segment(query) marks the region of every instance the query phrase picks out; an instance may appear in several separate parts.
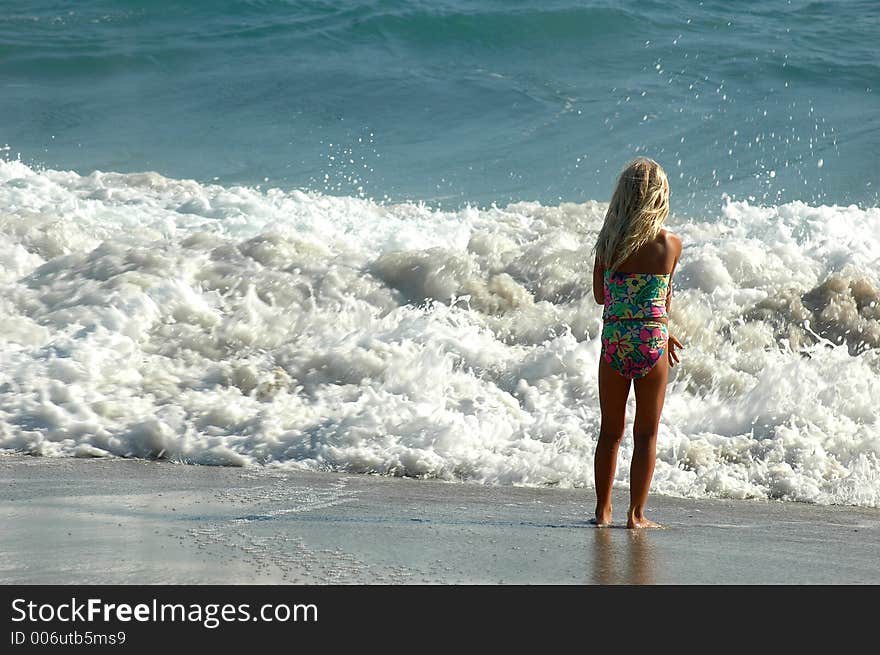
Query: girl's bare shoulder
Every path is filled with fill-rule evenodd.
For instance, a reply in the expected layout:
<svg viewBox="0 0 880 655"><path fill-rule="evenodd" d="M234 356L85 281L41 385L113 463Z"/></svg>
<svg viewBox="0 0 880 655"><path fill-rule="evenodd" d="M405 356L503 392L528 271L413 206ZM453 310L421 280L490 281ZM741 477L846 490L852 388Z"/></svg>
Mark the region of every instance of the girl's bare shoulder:
<svg viewBox="0 0 880 655"><path fill-rule="evenodd" d="M678 252L680 252L682 248L682 240L674 233L665 229L661 229L657 239L666 246Z"/></svg>

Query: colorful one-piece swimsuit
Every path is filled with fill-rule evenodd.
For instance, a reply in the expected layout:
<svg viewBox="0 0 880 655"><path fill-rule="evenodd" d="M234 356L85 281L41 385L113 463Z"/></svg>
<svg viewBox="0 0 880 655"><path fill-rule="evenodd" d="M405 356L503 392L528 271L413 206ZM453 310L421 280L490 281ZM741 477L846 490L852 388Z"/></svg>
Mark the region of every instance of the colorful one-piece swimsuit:
<svg viewBox="0 0 880 655"><path fill-rule="evenodd" d="M602 339L602 357L617 372L630 379L640 378L647 374L666 352L668 336L666 301L670 283L670 274L651 274L612 272L606 270L604 276L604 303Z"/></svg>

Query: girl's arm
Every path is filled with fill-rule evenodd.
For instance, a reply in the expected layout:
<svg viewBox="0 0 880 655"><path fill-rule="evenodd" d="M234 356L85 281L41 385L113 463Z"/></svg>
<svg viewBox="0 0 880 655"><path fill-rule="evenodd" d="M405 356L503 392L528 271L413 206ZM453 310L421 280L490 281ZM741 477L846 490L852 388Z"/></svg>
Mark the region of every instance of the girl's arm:
<svg viewBox="0 0 880 655"><path fill-rule="evenodd" d="M669 315L673 293L673 281L674 273L680 258L682 247L681 241L675 236L676 250L677 250L670 275L670 281L666 299L666 309L667 315Z"/></svg>
<svg viewBox="0 0 880 655"><path fill-rule="evenodd" d="M604 268L599 261L598 254L597 252L593 270L593 291L594 299L597 304L604 305Z"/></svg>
<svg viewBox="0 0 880 655"><path fill-rule="evenodd" d="M669 285L666 298L666 312L668 317L670 312L673 293L673 277L677 263L678 263L678 259L676 257L670 276Z"/></svg>
<svg viewBox="0 0 880 655"><path fill-rule="evenodd" d="M668 347L667 354L669 367L672 368L680 361L677 350L683 348L682 343L673 335L669 333L668 340ZM667 317L670 311L673 292L673 276L681 254L682 248L681 241L676 237L675 241L677 250L670 275L670 282L666 300Z"/></svg>

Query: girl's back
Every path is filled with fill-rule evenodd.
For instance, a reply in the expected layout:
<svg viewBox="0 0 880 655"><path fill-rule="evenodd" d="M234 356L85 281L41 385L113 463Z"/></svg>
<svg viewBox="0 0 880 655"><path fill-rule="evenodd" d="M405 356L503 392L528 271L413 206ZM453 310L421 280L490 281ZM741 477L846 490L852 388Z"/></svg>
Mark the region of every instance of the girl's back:
<svg viewBox="0 0 880 655"><path fill-rule="evenodd" d="M640 273L661 274L672 273L681 251L681 240L672 233L664 229L660 231L655 240L641 247L621 263L617 270L621 273Z"/></svg>
<svg viewBox="0 0 880 655"><path fill-rule="evenodd" d="M615 272L620 274L631 273L636 273L657 275L670 274L670 296L667 300L666 305L668 310L671 297L671 278L681 254L682 246L680 239L671 232L662 228L656 238L635 251L621 263ZM597 256L593 274L593 291L595 299L598 304L605 304L606 300L604 279L606 270Z"/></svg>

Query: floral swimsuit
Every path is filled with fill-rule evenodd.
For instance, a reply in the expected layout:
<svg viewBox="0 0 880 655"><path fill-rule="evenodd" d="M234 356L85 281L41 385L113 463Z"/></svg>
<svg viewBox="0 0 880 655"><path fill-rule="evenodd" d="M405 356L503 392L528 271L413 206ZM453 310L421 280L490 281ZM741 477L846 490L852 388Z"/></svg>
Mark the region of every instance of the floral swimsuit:
<svg viewBox="0 0 880 655"><path fill-rule="evenodd" d="M670 283L670 274L653 274L610 272L606 270L604 276L604 305L602 339L602 356L619 374L631 379L640 378L647 374L666 352L668 336L666 301Z"/></svg>

